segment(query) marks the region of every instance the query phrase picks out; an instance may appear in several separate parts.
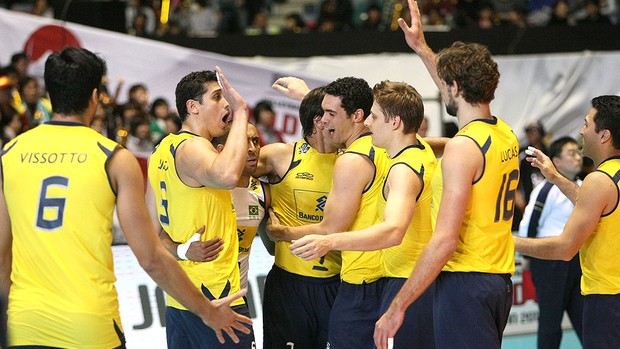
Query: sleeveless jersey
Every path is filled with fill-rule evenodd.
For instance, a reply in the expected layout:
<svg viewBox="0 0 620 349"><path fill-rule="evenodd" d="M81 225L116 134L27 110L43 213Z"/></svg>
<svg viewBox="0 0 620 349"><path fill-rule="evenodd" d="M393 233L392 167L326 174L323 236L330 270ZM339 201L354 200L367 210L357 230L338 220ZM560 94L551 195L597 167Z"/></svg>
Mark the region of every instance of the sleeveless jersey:
<svg viewBox="0 0 620 349"><path fill-rule="evenodd" d="M336 153L323 154L314 149L304 139L294 143L293 156L289 168L281 180L270 185L271 193L271 206L280 219L281 223L286 226L299 226L322 222L326 200L332 185L333 171L338 154ZM305 261L290 252L290 242L278 241L276 245L275 256L275 265L289 272L304 276L319 278L328 278L339 274L341 261L339 252L331 251L324 257L311 261Z"/></svg>
<svg viewBox="0 0 620 349"><path fill-rule="evenodd" d="M400 151L391 161L390 171L396 165L407 165L422 181L422 189L416 200L414 214L400 245L385 249L383 253L385 272L385 277L408 278L421 254L432 235L433 231L431 220L431 203L432 199L431 180L437 165L437 160L430 146L418 136L419 144L409 146ZM382 221L387 198L381 195L378 201L378 212ZM391 187L390 191L399 189ZM384 180L384 188L388 181Z"/></svg>
<svg viewBox="0 0 620 349"><path fill-rule="evenodd" d="M13 237L12 285L9 297L8 326L10 333L10 346L33 345L60 347L111 348L121 345L115 326L122 332L116 292L112 250L112 220L116 197L112 189L105 165L119 145L82 124L51 121L19 136L6 145L2 154L3 188L8 206Z"/></svg>
<svg viewBox="0 0 620 349"><path fill-rule="evenodd" d="M519 178L518 141L509 125L494 116L493 120L475 120L469 123L458 132L456 137L467 137L473 140L478 146L484 159L483 172L479 179L472 184L470 197L460 231L458 245L453 255L443 270L458 272L479 272L501 274L514 272L514 245L512 235L512 224L515 194ZM442 159L432 180L433 198L433 224L434 224L441 199L443 188L443 179L441 167Z"/></svg>
<svg viewBox="0 0 620 349"><path fill-rule="evenodd" d="M264 184L255 178L250 177L248 185L246 188L237 187L232 190L232 198L236 213L237 231L239 242L239 254L240 288L247 288L248 284L249 258L251 247L257 232L257 228L265 214L265 197Z"/></svg>
<svg viewBox="0 0 620 349"><path fill-rule="evenodd" d="M620 211L616 202L616 207L609 213L601 217L593 232L580 249L580 261L583 273L581 281L581 287L583 295L596 294L607 294L611 295L620 294L620 253L620 231L618 228L620 225ZM606 174L613 180L616 186L620 188L620 157L613 157L601 163L596 170Z"/></svg>
<svg viewBox="0 0 620 349"><path fill-rule="evenodd" d="M201 242L220 237L224 242L223 249L218 258L210 262L197 262L186 260L179 260L180 264L194 285L210 299L219 299L239 290L238 248L239 244L236 232L236 219L230 190L212 188L203 186L199 187L190 187L183 183L177 174L175 154L182 142L199 136L186 132L166 136L150 157L148 169L149 182L155 192L158 205L158 215L160 223L172 240L178 243L186 243L200 227L205 226L205 232L201 237ZM186 309L177 301L167 295L167 305L179 309ZM232 305L243 304L243 299L237 299Z"/></svg>
<svg viewBox="0 0 620 349"><path fill-rule="evenodd" d="M383 148L378 148L373 146L370 134L364 134L352 143L347 149L345 153L356 154L367 157L373 162L375 172L372 182L369 187L365 189L362 195L359 208L354 220L348 230L353 231L366 228L376 223L377 215L377 202L382 193L383 184L383 180L387 172L389 163L389 158L386 152ZM381 249L377 251L342 251L342 266L341 277L342 281L352 284L372 283L382 277L384 273L382 256L383 252Z"/></svg>

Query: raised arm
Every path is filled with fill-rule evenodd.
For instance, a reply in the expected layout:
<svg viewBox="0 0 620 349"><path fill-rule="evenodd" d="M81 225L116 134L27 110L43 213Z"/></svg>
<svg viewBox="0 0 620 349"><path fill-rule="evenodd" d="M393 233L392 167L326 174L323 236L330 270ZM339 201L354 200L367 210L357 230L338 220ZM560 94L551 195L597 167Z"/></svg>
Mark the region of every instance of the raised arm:
<svg viewBox="0 0 620 349"><path fill-rule="evenodd" d="M294 242L291 246L292 253L306 260L311 260L322 257L331 250L364 251L378 250L399 245L406 233L414 213L416 202L410 198L416 198L422 189L422 179L406 165L396 165L390 171L387 181L390 189L385 208L383 222L379 223L358 231L338 233L325 236L317 235L308 235Z"/></svg>
<svg viewBox="0 0 620 349"><path fill-rule="evenodd" d="M219 75L221 89L214 89L211 94L203 97L217 100L223 97L229 102L227 118L233 117L226 145L221 152L217 152L209 140L199 137L187 140L179 145L176 151L177 172L185 184L192 186L202 185L222 189L233 189L236 185L242 172L247 155L247 125L248 119L247 106L244 100L230 84L218 66L216 69ZM197 114L204 106L196 100L187 100L187 106L190 111ZM211 118L217 118L222 116L207 116ZM209 120L205 122L218 122L213 120Z"/></svg>
<svg viewBox="0 0 620 349"><path fill-rule="evenodd" d="M408 25L403 18L398 18L398 24L404 33L407 44L416 52L423 62L436 85L443 95L446 91L446 86L437 74L437 60L436 56L430 47L426 43L423 31L420 12L418 6L417 1L412 0L408 0L411 18L411 26Z"/></svg>
<svg viewBox="0 0 620 349"><path fill-rule="evenodd" d="M299 78L293 77L283 77L278 79L273 83L272 88L277 91L293 99L301 101L310 90L307 85L305 81Z"/></svg>
<svg viewBox="0 0 620 349"><path fill-rule="evenodd" d="M220 342L224 342L223 330L237 343L239 339L233 331L237 330L249 334L249 329L243 324L250 324L251 320L232 311L230 304L236 299L241 297L245 294L245 290L236 293L228 297L214 301L207 300L191 282L174 258L164 247L158 238L155 232L147 211L143 193L143 180L137 160L125 149L120 149L113 154L109 164L108 170L113 188L117 194L117 207L120 224L129 244L142 267L166 292L179 301L191 311L200 316L206 324L215 331Z"/></svg>

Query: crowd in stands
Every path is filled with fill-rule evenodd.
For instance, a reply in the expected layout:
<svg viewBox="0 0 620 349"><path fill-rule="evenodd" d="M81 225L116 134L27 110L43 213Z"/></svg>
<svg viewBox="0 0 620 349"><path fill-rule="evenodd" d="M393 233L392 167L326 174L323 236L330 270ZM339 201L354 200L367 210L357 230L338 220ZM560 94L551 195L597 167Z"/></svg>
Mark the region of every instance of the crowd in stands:
<svg viewBox="0 0 620 349"><path fill-rule="evenodd" d="M199 37L212 37L222 34L270 35L288 33L326 32L356 30L398 31L397 18L407 17L409 12L407 0L192 0L173 1L167 21L162 21L162 2L157 0L128 0L125 12L126 32L134 36L162 39L178 36ZM445 31L462 28L475 28L490 29L497 26L535 27L555 25L574 26L598 24L620 24L620 2L616 0L421 0L420 4L425 30L440 30ZM54 17L54 10L46 0L16 0L4 3L5 7L50 17ZM283 14L273 10L286 2L301 2L305 10ZM276 17L285 19L276 22Z"/></svg>
<svg viewBox="0 0 620 349"><path fill-rule="evenodd" d="M172 132L178 132L181 128L181 122L176 111L176 107L160 96L151 101L147 86L141 83L135 83L129 86L127 95L123 102L119 94L125 82L120 79L112 92L108 86L109 82L105 76L99 89L100 95L99 104L90 126L94 130L120 143L133 153L137 158L146 160L160 140ZM19 134L50 120L52 116L52 110L43 82L36 77L28 75L29 58L23 51L12 55L11 62L0 70L0 148ZM272 127L276 116L269 101L260 101L251 112L259 130L262 145L282 141L282 135Z"/></svg>

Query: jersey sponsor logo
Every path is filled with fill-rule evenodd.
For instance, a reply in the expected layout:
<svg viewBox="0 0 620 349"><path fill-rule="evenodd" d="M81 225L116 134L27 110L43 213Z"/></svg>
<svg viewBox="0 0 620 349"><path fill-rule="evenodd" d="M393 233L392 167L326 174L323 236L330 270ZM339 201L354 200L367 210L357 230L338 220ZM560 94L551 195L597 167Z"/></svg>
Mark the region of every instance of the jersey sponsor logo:
<svg viewBox="0 0 620 349"><path fill-rule="evenodd" d="M310 145L306 143L303 143L299 148L299 154L304 154L308 152L310 148Z"/></svg>
<svg viewBox="0 0 620 349"><path fill-rule="evenodd" d="M312 181L314 176L311 173L307 172L299 172L301 173L297 173L295 178L298 179L308 180Z"/></svg>
<svg viewBox="0 0 620 349"><path fill-rule="evenodd" d="M303 212L299 211L301 212L298 212L298 217L302 220L312 222L319 222L323 220L323 215L310 214Z"/></svg>
<svg viewBox="0 0 620 349"><path fill-rule="evenodd" d="M62 152L58 153L54 152L50 153L30 152L21 153L21 163L42 164L50 163L48 164L63 163L67 164L72 163L85 163L88 159L88 153L75 153L77 152L68 153Z"/></svg>
<svg viewBox="0 0 620 349"><path fill-rule="evenodd" d="M316 200L317 202L317 204L315 210L316 211L324 212L324 208L327 200L327 196L325 195L323 195Z"/></svg>

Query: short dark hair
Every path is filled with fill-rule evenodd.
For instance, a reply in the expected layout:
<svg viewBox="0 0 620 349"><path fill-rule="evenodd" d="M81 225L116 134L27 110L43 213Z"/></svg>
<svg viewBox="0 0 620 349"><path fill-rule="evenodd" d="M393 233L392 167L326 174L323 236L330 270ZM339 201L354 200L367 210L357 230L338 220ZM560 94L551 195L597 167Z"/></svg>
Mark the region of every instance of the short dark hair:
<svg viewBox="0 0 620 349"><path fill-rule="evenodd" d="M49 94L52 107L54 113L73 115L83 113L88 106L93 90L99 88L102 78L106 71L106 64L104 60L90 51L82 48L73 47L69 47L60 52L52 53L47 59L45 65L44 79L47 90Z"/></svg>
<svg viewBox="0 0 620 349"><path fill-rule="evenodd" d="M159 97L154 100L151 105L150 111L149 111L151 116L155 117L155 109L160 106L163 105L169 106L167 100L163 98Z"/></svg>
<svg viewBox="0 0 620 349"><path fill-rule="evenodd" d="M449 47L442 50L438 55L437 72L439 77L449 85L456 81L466 102L473 104L483 103L488 104L494 99L494 93L498 85L500 75L497 64L492 58L490 52L486 46L475 43L465 43L458 41Z"/></svg>
<svg viewBox="0 0 620 349"><path fill-rule="evenodd" d="M568 136L564 136L552 142L549 148L549 154L548 154L550 158L561 157L562 150L565 145L568 144L577 144L577 141L573 138Z"/></svg>
<svg viewBox="0 0 620 349"><path fill-rule="evenodd" d="M596 110L596 114L594 115L595 131L599 132L602 130L609 130L612 137L612 143L615 149L620 149L620 96L610 95L594 97L591 102L593 108Z"/></svg>
<svg viewBox="0 0 620 349"><path fill-rule="evenodd" d="M373 93L375 102L380 106L385 116L385 122L399 115L404 126L403 133L408 134L413 132L417 132L424 118L424 107L422 98L415 88L403 82L392 82L388 80L384 80L373 87Z"/></svg>
<svg viewBox="0 0 620 349"><path fill-rule="evenodd" d="M362 109L364 113L364 118L366 118L370 113L373 101L373 97L372 90L368 84L364 79L352 77L343 77L332 82L325 87L325 93L337 97L341 97L341 104L343 108L349 115L353 113L358 109Z"/></svg>
<svg viewBox="0 0 620 349"><path fill-rule="evenodd" d="M139 84L135 84L130 87L128 92L130 95L134 93L139 90L147 90L146 86L144 84L138 83Z"/></svg>
<svg viewBox="0 0 620 349"><path fill-rule="evenodd" d="M13 66L21 60L25 60L28 62L29 62L29 58L27 54L24 52L19 52L14 54L13 54L11 58L11 63L9 64Z"/></svg>
<svg viewBox="0 0 620 349"><path fill-rule="evenodd" d="M180 80L175 89L176 105L179 117L183 123L187 119L188 113L186 102L191 99L196 100L202 103L202 97L208 88L207 84L211 82L216 82L217 80L216 75L214 71L197 71L188 74Z"/></svg>
<svg viewBox="0 0 620 349"><path fill-rule="evenodd" d="M319 87L310 91L303 99L300 105L299 110L300 123L301 123L303 135L305 137L312 135L315 130L314 122L315 118L322 118L324 112L321 106L322 101L325 95L325 87Z"/></svg>
<svg viewBox="0 0 620 349"><path fill-rule="evenodd" d="M25 75L19 79L18 86L18 90L21 95L26 85L32 81L33 81L38 84L39 84L37 79L34 77L29 75Z"/></svg>
<svg viewBox="0 0 620 349"><path fill-rule="evenodd" d="M253 116L254 120L256 123L260 123L260 113L264 111L270 112L274 112L273 107L271 102L267 100L260 100L256 105L253 110Z"/></svg>

